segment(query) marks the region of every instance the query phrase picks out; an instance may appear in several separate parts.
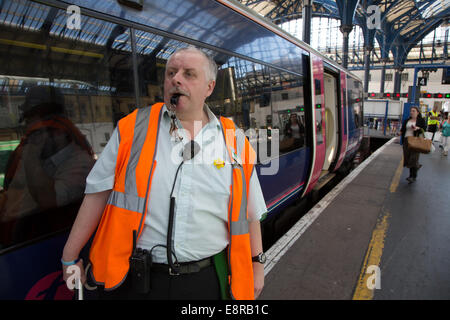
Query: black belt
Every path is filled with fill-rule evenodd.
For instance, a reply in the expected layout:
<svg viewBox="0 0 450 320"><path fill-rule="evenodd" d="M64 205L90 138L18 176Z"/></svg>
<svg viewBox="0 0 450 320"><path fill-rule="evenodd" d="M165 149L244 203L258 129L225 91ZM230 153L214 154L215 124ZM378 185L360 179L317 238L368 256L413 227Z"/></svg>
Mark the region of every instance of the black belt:
<svg viewBox="0 0 450 320"><path fill-rule="evenodd" d="M169 265L165 264L153 263L151 269L152 271L159 272L167 273L170 275L178 275L185 274L196 273L207 267L213 265L213 259L214 258L210 257L199 261L182 263L175 266L177 267L175 270L171 269Z"/></svg>

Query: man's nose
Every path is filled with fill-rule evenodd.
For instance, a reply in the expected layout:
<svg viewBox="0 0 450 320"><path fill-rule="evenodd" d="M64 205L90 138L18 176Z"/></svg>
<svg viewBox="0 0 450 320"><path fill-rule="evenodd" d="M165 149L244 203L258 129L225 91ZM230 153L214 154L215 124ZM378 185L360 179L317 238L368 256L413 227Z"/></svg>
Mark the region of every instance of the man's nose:
<svg viewBox="0 0 450 320"><path fill-rule="evenodd" d="M178 85L181 84L181 72L179 71L177 71L175 75L172 78L172 82L174 85Z"/></svg>

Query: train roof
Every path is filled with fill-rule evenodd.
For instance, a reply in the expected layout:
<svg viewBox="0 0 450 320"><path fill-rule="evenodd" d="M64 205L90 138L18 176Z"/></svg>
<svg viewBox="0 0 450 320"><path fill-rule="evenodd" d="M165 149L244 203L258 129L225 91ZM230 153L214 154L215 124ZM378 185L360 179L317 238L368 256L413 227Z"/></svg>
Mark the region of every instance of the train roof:
<svg viewBox="0 0 450 320"><path fill-rule="evenodd" d="M361 81L362 81L359 77L352 73L347 69L327 57L306 43L299 39L293 36L265 17L256 13L256 12L243 5L243 4L235 0L215 0L218 2L227 3L233 8L237 11L244 14L249 16L249 18L259 22L263 26L269 30L277 34L285 39L290 42L300 47L306 51L312 53L317 56L321 57L324 61L335 68L340 70Z"/></svg>
<svg viewBox="0 0 450 320"><path fill-rule="evenodd" d="M98 1L94 0L71 0L70 3L80 7L83 14L138 28L187 42L221 52L225 55L232 54L298 74L302 53L310 52L320 57L329 65L350 75L360 81L358 77L298 39L290 35L268 20L235 1L227 0L179 0L145 1L142 10L138 10L126 7L113 0ZM52 0L38 0L38 2L55 5L65 10L68 4ZM147 51L157 46L154 38L152 44L148 46ZM172 52L166 52L168 56ZM239 11L239 15L234 13Z"/></svg>

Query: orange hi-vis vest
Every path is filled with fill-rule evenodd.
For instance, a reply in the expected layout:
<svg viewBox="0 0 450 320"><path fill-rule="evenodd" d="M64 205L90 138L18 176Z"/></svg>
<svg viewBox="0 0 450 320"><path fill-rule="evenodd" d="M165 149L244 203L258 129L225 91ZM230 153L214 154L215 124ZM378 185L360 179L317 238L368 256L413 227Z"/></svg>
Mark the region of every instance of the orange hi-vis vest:
<svg viewBox="0 0 450 320"><path fill-rule="evenodd" d="M90 250L90 260L92 264L91 273L95 282L104 286L105 290L113 290L120 286L126 278L129 270L129 259L132 253L133 245L133 233L135 229L139 239L142 232L147 210L149 195L151 191L153 174L157 165L156 156L159 127L162 115L163 103L158 103L150 107L137 109L132 113L119 121L118 130L120 141L116 164L114 185L105 208ZM228 282L230 296L234 299L242 299L249 300L254 299L254 288L247 206L250 179L257 155L241 130L237 130L232 120L222 117L220 120L225 141L232 165L232 184L230 188L230 194L228 219L229 243L227 255L228 261Z"/></svg>

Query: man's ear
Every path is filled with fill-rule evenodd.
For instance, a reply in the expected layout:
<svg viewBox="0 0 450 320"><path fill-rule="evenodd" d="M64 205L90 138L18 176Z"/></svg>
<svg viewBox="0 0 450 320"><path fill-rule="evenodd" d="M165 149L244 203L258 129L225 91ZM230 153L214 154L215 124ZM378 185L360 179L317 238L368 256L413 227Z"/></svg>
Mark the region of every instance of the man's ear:
<svg viewBox="0 0 450 320"><path fill-rule="evenodd" d="M215 87L216 82L214 80L210 80L207 86L206 98L207 97L209 97L212 93Z"/></svg>

